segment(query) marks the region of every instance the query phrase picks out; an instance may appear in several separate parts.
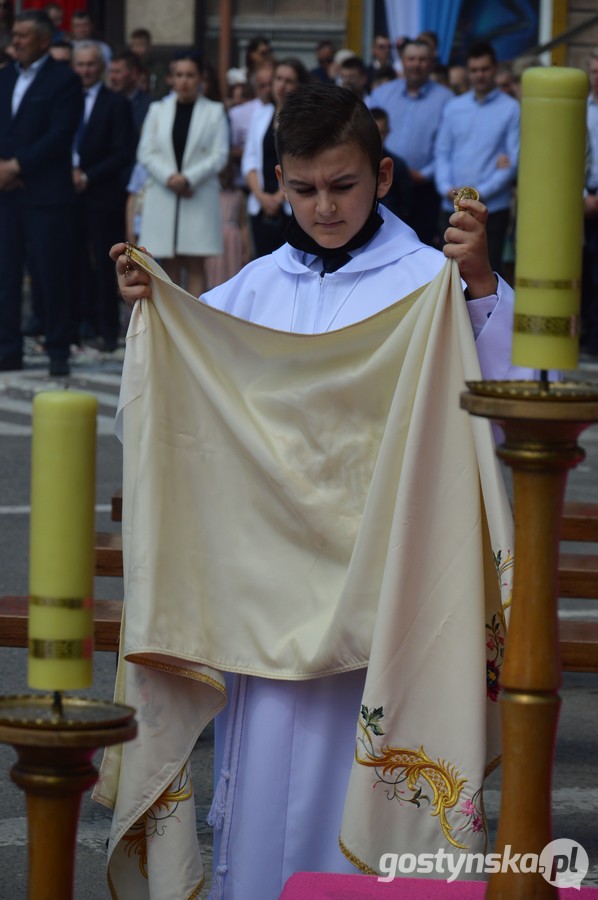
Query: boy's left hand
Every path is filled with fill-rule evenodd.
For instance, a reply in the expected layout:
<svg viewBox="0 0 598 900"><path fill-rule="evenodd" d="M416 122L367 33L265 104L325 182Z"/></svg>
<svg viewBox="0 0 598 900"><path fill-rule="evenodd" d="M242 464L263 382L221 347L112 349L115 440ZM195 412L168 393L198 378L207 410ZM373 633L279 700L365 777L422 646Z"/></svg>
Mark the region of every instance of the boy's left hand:
<svg viewBox="0 0 598 900"><path fill-rule="evenodd" d="M445 257L457 260L461 276L466 283L471 299L489 296L497 292L497 280L489 263L486 233L486 223L488 216L488 211L485 205L479 201L464 198L460 202L460 210L450 217L450 224L444 235L446 243L443 249Z"/></svg>

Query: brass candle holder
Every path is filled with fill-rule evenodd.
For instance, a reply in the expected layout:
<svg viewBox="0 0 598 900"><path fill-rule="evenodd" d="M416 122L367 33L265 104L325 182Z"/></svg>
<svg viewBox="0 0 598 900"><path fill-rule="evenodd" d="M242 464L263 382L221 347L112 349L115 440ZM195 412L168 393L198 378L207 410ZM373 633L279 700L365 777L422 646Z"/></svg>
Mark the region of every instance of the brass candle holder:
<svg viewBox="0 0 598 900"><path fill-rule="evenodd" d="M28 824L28 900L72 900L77 828L82 794L97 781L98 773L92 763L93 754L99 748L127 741L135 737L137 726L132 708L96 700L47 696L21 695L0 698L0 742L12 745L19 758L11 770L11 778L25 792Z"/></svg>
<svg viewBox="0 0 598 900"><path fill-rule="evenodd" d="M489 418L502 427L506 438L496 453L513 471L515 534L515 559L513 592L505 659L501 681L502 761L503 773L499 823L495 851L501 854L509 844L512 853L539 853L552 841L551 782L560 704L561 671L558 638L558 563L561 519L568 471L586 456L576 439L586 427L598 421L598 391L594 385L564 382L468 382L469 391L461 395L461 406L473 415ZM490 900L551 900L558 897L558 889L540 874L506 871L490 875L486 896Z"/></svg>

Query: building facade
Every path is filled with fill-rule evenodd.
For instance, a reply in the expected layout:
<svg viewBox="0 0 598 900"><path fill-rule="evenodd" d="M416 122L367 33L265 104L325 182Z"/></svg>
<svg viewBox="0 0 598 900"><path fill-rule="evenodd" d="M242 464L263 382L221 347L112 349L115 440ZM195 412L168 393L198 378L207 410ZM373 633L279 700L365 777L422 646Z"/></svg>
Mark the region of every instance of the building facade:
<svg viewBox="0 0 598 900"><path fill-rule="evenodd" d="M247 42L257 34L263 34L270 40L277 55L297 55L309 66L315 65L315 48L319 40L329 37L338 48L347 46L367 57L374 31L385 18L385 0L241 0L136 0L73 0L60 0L69 20L71 11L87 6L96 21L99 34L118 50L124 47L131 31L137 27L147 27L152 33L157 52L166 57L178 48L194 44L208 60L217 65L242 66ZM561 65L584 66L590 49L598 46L598 0L509 0L504 6L511 17L537 16L537 46L545 45L558 36L566 35L565 40L553 48L543 58L544 62ZM47 0L17 0L16 8L42 7ZM417 4L420 0L387 0L387 2ZM469 0L454 0L466 11ZM464 16L459 28L467 30L468 17ZM490 7L495 11L501 4L500 0L493 0ZM476 0L476 9L484 4Z"/></svg>

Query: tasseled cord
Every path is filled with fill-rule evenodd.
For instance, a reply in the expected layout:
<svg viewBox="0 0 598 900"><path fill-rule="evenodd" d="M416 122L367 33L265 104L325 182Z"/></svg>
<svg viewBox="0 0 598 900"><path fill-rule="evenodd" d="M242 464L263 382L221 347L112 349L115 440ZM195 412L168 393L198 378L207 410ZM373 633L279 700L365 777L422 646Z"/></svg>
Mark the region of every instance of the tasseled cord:
<svg viewBox="0 0 598 900"><path fill-rule="evenodd" d="M221 772L207 820L208 824L217 830L222 830L219 858L218 863L214 870L214 876L208 900L222 900L224 893L224 878L228 870L227 860L236 782L238 773L247 683L247 676L241 675L235 677L228 715L226 737Z"/></svg>

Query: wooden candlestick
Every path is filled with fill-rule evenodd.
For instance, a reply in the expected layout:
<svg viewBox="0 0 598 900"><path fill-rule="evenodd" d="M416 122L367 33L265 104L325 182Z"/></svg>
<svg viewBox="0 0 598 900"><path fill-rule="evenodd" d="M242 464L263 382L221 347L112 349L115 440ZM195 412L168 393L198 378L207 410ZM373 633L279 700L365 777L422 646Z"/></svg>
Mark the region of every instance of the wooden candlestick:
<svg viewBox="0 0 598 900"><path fill-rule="evenodd" d="M82 794L96 782L98 773L91 761L97 748L124 742L135 737L137 730L133 709L100 701L69 698L62 698L62 716L56 716L53 696L19 696L0 698L0 742L12 745L18 754L18 759L11 771L11 778L26 794L28 826L28 900L72 900L77 827Z"/></svg>
<svg viewBox="0 0 598 900"><path fill-rule="evenodd" d="M490 418L504 429L505 440L496 453L513 469L515 534L513 593L504 666L501 678L502 763L503 771L499 824L495 852L500 853L510 844L512 854L540 853L552 840L551 783L560 701L561 672L558 639L558 556L562 511L568 470L576 466L586 455L576 442L579 435L588 425L598 421L598 392L594 387L570 383L546 385L533 382L470 382L470 392L461 395L461 406L474 415ZM540 874L507 871L491 875L486 896L490 900L554 900L559 890Z"/></svg>

